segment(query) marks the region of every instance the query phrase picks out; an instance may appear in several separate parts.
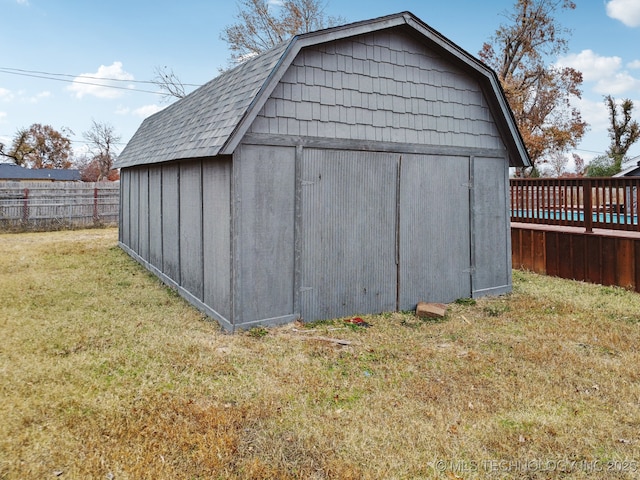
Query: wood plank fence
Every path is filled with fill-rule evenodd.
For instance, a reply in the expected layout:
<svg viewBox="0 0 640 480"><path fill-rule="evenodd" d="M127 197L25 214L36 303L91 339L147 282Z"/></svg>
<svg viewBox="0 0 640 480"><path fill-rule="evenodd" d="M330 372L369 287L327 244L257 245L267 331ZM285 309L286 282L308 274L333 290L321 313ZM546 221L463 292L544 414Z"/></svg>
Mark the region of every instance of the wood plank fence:
<svg viewBox="0 0 640 480"><path fill-rule="evenodd" d="M640 231L637 198L640 178L584 178L580 179L511 179L511 216L512 262L514 268L526 269L543 274L607 285L615 285L640 292Z"/></svg>
<svg viewBox="0 0 640 480"><path fill-rule="evenodd" d="M119 216L119 182L106 182L94 183L72 182L0 182L0 231L30 231L53 230L69 228L83 228L103 226L117 226Z"/></svg>

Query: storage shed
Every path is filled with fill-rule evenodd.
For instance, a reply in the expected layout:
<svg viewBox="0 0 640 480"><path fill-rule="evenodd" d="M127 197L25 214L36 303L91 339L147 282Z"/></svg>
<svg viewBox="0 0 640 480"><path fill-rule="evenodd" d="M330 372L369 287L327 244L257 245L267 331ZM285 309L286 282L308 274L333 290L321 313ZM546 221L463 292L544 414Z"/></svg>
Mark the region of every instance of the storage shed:
<svg viewBox="0 0 640 480"><path fill-rule="evenodd" d="M224 73L187 96L145 120L121 154L117 166L121 168L120 246L193 304L230 330L282 323L301 318L306 321L414 308L419 301L449 302L459 298L508 292L511 288L511 260L508 203L508 166L529 166L527 153L494 71L408 12L300 35Z"/></svg>

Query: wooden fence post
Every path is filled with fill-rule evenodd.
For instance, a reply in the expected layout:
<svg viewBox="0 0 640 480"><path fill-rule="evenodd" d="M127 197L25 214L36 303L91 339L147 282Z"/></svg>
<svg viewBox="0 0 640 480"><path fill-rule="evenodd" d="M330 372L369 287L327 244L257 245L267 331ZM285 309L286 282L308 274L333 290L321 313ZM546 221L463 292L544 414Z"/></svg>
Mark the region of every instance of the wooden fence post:
<svg viewBox="0 0 640 480"><path fill-rule="evenodd" d="M94 193L93 198L94 196L93 207L93 220L96 224L97 223L99 218L98 211L98 188L94 186Z"/></svg>
<svg viewBox="0 0 640 480"><path fill-rule="evenodd" d="M592 197L592 183L590 179L584 179L583 184L583 212L585 231L587 233L592 233L593 216Z"/></svg>
<svg viewBox="0 0 640 480"><path fill-rule="evenodd" d="M28 222L29 214L29 190L28 188L24 188L23 193L23 200L22 219L23 223L27 223Z"/></svg>

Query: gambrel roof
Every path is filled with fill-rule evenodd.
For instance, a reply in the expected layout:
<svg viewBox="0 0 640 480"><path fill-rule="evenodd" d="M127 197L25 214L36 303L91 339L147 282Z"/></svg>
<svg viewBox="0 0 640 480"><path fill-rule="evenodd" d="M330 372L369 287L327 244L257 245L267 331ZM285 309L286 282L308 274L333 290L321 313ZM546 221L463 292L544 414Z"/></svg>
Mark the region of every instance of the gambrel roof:
<svg viewBox="0 0 640 480"><path fill-rule="evenodd" d="M267 51L224 73L163 110L145 119L119 157L116 167L124 167L183 159L208 157L232 154L291 63L303 48L387 29L402 28L461 67L480 82L508 152L511 166L529 166L530 162L525 146L496 74L487 66L408 12L404 12L370 20L299 35Z"/></svg>

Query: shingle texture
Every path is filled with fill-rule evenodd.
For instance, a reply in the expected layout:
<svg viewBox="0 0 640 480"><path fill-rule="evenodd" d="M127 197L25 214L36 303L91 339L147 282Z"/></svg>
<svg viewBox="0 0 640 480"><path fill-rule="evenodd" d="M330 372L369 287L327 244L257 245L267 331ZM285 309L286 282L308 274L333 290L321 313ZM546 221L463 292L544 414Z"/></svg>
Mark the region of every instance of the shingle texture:
<svg viewBox="0 0 640 480"><path fill-rule="evenodd" d="M308 48L301 51L286 72L251 126L251 133L338 138L354 140L444 145L477 148L505 148L478 81L463 70L409 35L398 31L382 31Z"/></svg>
<svg viewBox="0 0 640 480"><path fill-rule="evenodd" d="M78 170L72 169L29 169L17 165L2 163L0 163L0 180L40 180L63 181L77 181L81 180L80 173Z"/></svg>
<svg viewBox="0 0 640 480"><path fill-rule="evenodd" d="M289 43L284 43L222 74L182 99L146 119L122 152L117 163L118 168L136 164L145 164L168 161L177 159L215 156L237 126L285 51Z"/></svg>

